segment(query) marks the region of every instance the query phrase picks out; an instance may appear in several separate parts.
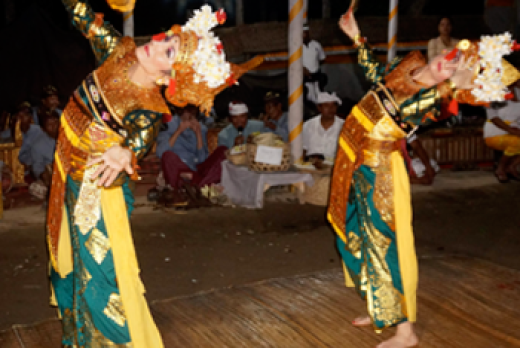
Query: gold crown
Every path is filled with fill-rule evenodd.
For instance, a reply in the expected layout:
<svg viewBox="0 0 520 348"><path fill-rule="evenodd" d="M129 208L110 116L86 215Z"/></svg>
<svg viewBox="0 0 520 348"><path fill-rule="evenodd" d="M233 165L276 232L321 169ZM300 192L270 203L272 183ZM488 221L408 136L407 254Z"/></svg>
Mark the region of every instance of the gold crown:
<svg viewBox="0 0 520 348"><path fill-rule="evenodd" d="M231 73L232 79L228 83L215 88L211 88L205 83L194 83L194 77L195 73L192 67L186 67L182 70L177 72L175 76L176 90L172 95L166 92L165 96L169 103L179 107L183 107L190 103L200 108L200 110L208 115L212 108L215 96L221 92L245 73L259 65L263 62L264 58L260 56L258 56L243 64L239 65L231 64Z"/></svg>

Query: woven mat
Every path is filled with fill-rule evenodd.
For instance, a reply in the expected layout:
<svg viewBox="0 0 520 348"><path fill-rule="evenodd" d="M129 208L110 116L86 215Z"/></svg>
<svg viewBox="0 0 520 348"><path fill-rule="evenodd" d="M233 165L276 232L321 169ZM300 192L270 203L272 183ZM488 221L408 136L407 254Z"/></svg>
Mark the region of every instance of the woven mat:
<svg viewBox="0 0 520 348"><path fill-rule="evenodd" d="M343 277L340 270L330 270L303 276L269 280L249 285L215 291L153 303L151 307L167 348L174 347L276 347L286 348L347 347L357 348L374 347L377 343L393 334L393 328L378 336L369 328L357 329L350 325L350 320L364 312L364 304L353 291L343 286ZM520 272L475 259L453 258L421 260L420 267L419 314L417 330L421 340L420 348L503 348L520 347ZM60 347L60 325L56 319L32 326L18 326L0 334L0 348L45 348Z"/></svg>

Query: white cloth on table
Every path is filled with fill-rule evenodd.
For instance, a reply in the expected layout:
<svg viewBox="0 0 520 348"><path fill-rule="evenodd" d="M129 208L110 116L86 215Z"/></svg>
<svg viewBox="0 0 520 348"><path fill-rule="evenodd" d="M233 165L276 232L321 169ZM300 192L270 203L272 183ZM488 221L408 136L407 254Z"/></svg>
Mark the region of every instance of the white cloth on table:
<svg viewBox="0 0 520 348"><path fill-rule="evenodd" d="M248 170L246 167L236 166L225 160L222 164L222 169L221 184L224 189L224 194L230 199L233 204L243 206L247 208L262 208L265 184L273 186L305 183L312 185L314 181L311 174L291 172L260 173Z"/></svg>

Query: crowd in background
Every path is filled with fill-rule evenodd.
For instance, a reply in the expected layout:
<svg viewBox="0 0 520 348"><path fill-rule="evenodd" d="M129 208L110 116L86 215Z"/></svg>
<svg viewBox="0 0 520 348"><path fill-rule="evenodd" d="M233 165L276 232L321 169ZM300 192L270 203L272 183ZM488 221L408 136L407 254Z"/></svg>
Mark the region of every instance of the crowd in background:
<svg viewBox="0 0 520 348"><path fill-rule="evenodd" d="M227 115L217 115L214 108L209 116L202 115L196 107L189 105L183 108L171 108L172 120L162 126L153 155L160 159L161 165L160 181L171 191L168 200L177 201L181 191L196 196L201 187L220 182L221 164L226 158L226 151L234 147L246 144L255 133L274 133L285 142L289 142L289 123L283 91L270 91L264 97L264 111L259 115L251 115L247 104L240 100L230 101ZM61 113L58 92L53 86L43 88L40 102L34 106L24 101L15 110L1 112L0 121L0 143L14 142L21 146L18 160L24 167L31 194L41 199L45 198L51 184L52 166ZM327 75L320 69L325 62L326 54L319 42L312 40L308 27L304 27L303 57L304 69L304 85L305 121L302 134L305 161L309 161L320 167L322 163L333 163L338 139L346 114L338 115L338 107L344 102L332 91L327 91ZM498 152L495 170L495 175L500 182L507 182L512 179L520 179L517 169L520 164L520 114L519 89L515 88L515 99L501 103L496 103L487 108L462 106L458 115L449 118L434 127L450 127L459 124L483 125L483 134L487 145ZM421 144L421 131L409 138L402 150L407 163L412 183L431 185L440 167L429 156ZM459 40L451 36L452 22L449 17L441 17L438 23L439 36L428 41L427 58L431 59L455 48ZM221 127L218 137L218 146L210 151L208 144L208 129Z"/></svg>

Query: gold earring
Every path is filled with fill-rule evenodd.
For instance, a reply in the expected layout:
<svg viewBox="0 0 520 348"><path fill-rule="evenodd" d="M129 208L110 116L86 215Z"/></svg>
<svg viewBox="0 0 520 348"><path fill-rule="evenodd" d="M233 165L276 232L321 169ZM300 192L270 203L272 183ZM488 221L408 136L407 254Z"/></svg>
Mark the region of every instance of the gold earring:
<svg viewBox="0 0 520 348"><path fill-rule="evenodd" d="M156 79L156 84L159 85L164 85L165 83L165 81L163 77L160 77Z"/></svg>

